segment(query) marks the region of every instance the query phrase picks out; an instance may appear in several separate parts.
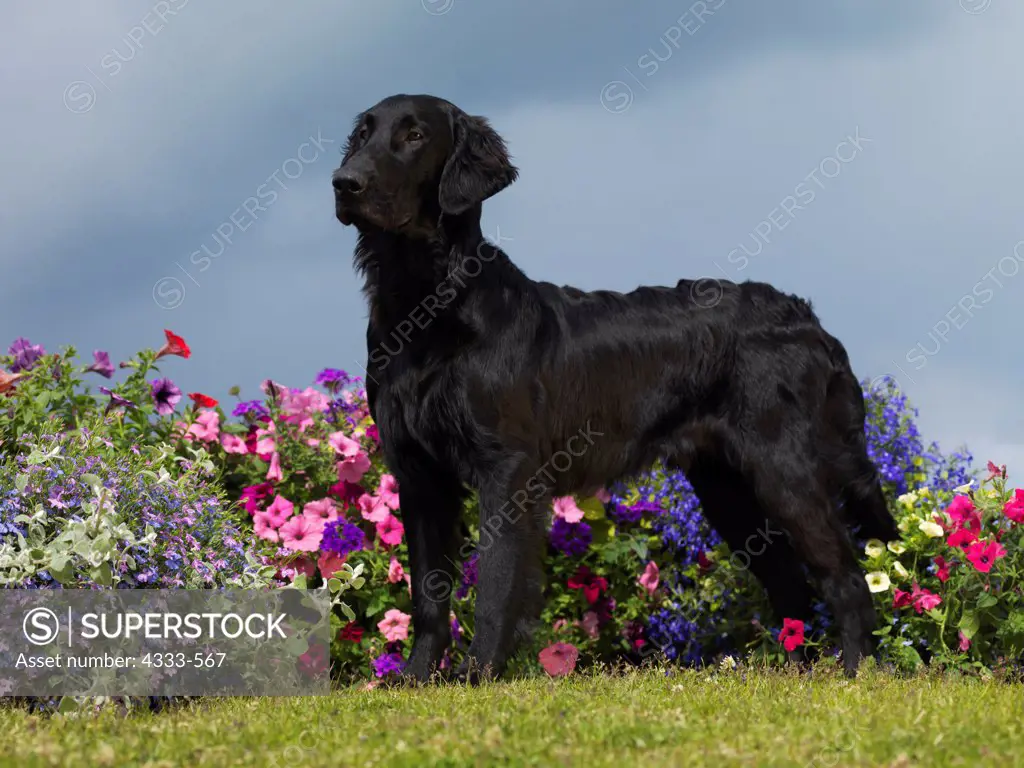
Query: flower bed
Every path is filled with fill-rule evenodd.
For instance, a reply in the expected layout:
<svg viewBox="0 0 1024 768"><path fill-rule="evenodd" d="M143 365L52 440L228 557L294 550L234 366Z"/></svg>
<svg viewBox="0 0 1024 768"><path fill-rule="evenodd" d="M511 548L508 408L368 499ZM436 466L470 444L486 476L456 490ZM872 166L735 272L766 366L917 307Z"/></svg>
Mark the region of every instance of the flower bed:
<svg viewBox="0 0 1024 768"><path fill-rule="evenodd" d="M136 521L149 519L131 483L154 483L167 472L177 490L158 504L170 528L203 515L205 537L181 538L172 553L140 550L147 528L134 528L111 556L111 569L131 585L201 586L210 582L327 585L336 596L331 652L337 674L344 679L375 679L401 672L411 644L411 590L401 510L401 490L386 469L359 378L327 368L306 388L292 388L267 379L260 400L240 401L229 410L205 394L184 395L156 366L164 358L192 354L182 339L167 331L167 344L120 365L129 371L124 382L93 395L83 390L82 375L112 377L116 371L105 354L97 352L91 365L73 366L73 349L53 357L23 339L14 344L0 374L0 449L23 506L31 504L45 540L73 527L73 513L109 489L121 495L106 505ZM556 499L545 560L545 607L531 644L513 663L513 670L565 674L581 664L663 658L691 664L750 653L775 662L800 645L834 650L832 623L823 604L809 617L773 617L758 583L706 524L684 475L656 468L589 498ZM1022 492L1006 487L1004 471L992 466L983 486L972 480L967 452L947 455L922 441L907 399L889 385L867 391L869 451L882 476L903 536L899 542L867 542L863 562L883 620L879 643L883 660L905 668L927 662L973 670L1012 665L1020 655L1024 626L1017 572L1023 562L1018 527L1024 516ZM477 509L469 502L463 522L469 537L452 597L453 642L443 665L457 664L472 638L476 572ZM21 561L8 583L47 585L54 576ZM76 481L64 480L43 457L56 446ZM93 457L110 470L100 485L80 477ZM106 576L75 566L75 583L107 584ZM3 552L13 547L17 532L4 528ZM212 568L199 568L196 550ZM151 572L154 553L163 568ZM188 508L191 518L171 511Z"/></svg>

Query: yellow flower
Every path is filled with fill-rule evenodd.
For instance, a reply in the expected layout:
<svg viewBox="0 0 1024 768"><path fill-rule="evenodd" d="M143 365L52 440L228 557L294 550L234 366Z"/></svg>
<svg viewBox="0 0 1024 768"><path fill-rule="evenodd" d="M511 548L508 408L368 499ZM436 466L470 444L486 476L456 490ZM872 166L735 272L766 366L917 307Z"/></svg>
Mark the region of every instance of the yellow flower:
<svg viewBox="0 0 1024 768"><path fill-rule="evenodd" d="M888 575L882 572L872 572L865 575L868 586L870 592L875 593L886 592L889 588L891 583Z"/></svg>
<svg viewBox="0 0 1024 768"><path fill-rule="evenodd" d="M907 518L901 519L897 525L898 530L902 533L905 533L909 531L909 526L912 518Z"/></svg>
<svg viewBox="0 0 1024 768"><path fill-rule="evenodd" d="M960 494L967 494L971 489L973 484L973 480L965 484L958 487L954 489L954 492Z"/></svg>
<svg viewBox="0 0 1024 768"><path fill-rule="evenodd" d="M919 497L924 498L930 495L931 491L926 485L917 491Z"/></svg>
<svg viewBox="0 0 1024 768"><path fill-rule="evenodd" d="M898 577L905 580L909 578L910 574L900 562L896 561L893 565L893 570Z"/></svg>
<svg viewBox="0 0 1024 768"><path fill-rule="evenodd" d="M897 555L901 554L906 551L906 547L902 542L898 541L891 541L886 545L890 552Z"/></svg>
<svg viewBox="0 0 1024 768"><path fill-rule="evenodd" d="M866 542L864 550L866 555L871 558L876 558L881 556L885 550L885 544L881 541L877 539L871 539Z"/></svg>
<svg viewBox="0 0 1024 768"><path fill-rule="evenodd" d="M898 497L898 501L908 507L913 507L914 503L917 501L918 497L917 493L913 492L908 492Z"/></svg>
<svg viewBox="0 0 1024 768"><path fill-rule="evenodd" d="M943 536L944 532L943 528L935 522L927 521L921 521L918 527L927 537L934 538L939 538Z"/></svg>

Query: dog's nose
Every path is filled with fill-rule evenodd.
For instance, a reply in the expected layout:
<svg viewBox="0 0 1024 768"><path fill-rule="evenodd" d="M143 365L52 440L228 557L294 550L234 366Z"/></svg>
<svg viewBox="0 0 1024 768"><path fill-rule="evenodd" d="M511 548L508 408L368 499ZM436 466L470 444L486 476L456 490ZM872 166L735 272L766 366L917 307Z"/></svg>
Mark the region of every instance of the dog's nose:
<svg viewBox="0 0 1024 768"><path fill-rule="evenodd" d="M366 183L365 177L355 171L348 169L340 169L333 174L332 183L335 190L340 193L346 193L352 195L358 195L365 189Z"/></svg>

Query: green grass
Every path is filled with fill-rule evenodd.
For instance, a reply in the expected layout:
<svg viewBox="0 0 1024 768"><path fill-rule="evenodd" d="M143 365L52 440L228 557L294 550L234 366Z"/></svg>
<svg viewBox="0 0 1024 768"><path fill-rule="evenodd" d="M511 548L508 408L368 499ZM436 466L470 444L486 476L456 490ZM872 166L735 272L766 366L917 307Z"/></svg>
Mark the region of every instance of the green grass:
<svg viewBox="0 0 1024 768"><path fill-rule="evenodd" d="M808 673L749 671L689 671L578 675L563 680L533 679L486 685L476 689L447 686L412 689L342 690L328 697L296 699L215 699L156 715L45 718L10 709L0 710L0 765L39 766L351 766L644 766L891 766L1018 765L1024 752L1024 689L1020 685L933 675L901 679L866 669L856 681L847 681L831 670Z"/></svg>

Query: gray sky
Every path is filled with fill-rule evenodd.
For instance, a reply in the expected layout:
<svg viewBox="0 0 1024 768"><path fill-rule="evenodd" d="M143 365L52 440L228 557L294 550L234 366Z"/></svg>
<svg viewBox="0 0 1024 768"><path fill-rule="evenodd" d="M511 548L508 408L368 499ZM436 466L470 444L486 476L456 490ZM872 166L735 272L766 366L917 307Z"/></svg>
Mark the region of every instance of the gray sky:
<svg viewBox="0 0 1024 768"><path fill-rule="evenodd" d="M1024 470L1024 360L1013 341L1024 322L1024 219L1019 215L1024 77L1019 41L1024 6L1004 0L791 0L783 5L743 0L624 5L610 0L559 0L558 4L401 0L373 5L317 0L291 5L262 0L213 4L174 0L151 4L106 0L82 10L43 11L29 4L5 7L0 43L5 65L0 153L6 183L0 189L0 344L22 334L48 347L108 348L115 360L161 342L164 327L188 338L195 356L164 367L181 387L223 397L233 383L254 398L264 377L302 387L325 365L357 372L364 358L365 309L350 262L356 234L335 221L329 179L355 113L391 93L433 93L489 118L509 142L521 179L485 206L485 228L532 278L618 290L703 276L764 280L811 299L827 328L848 346L858 376L894 375L921 410L924 434L948 449L966 441L982 464L989 457ZM204 246L218 253L217 229L232 241L216 258L189 257ZM249 197L263 202L255 217L244 212Z"/></svg>

